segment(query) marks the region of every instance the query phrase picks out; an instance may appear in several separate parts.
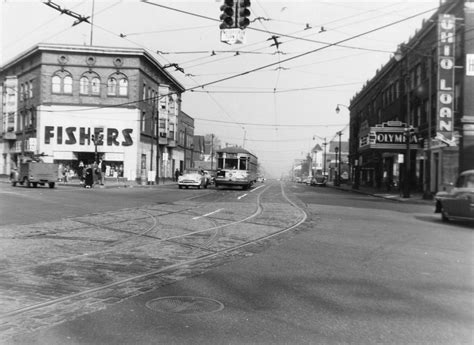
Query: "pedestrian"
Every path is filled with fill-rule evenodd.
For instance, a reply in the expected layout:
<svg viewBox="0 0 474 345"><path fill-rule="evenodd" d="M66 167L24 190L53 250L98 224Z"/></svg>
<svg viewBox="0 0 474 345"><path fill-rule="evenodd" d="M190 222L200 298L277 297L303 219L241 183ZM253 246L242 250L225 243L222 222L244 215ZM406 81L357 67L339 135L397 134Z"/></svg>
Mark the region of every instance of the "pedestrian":
<svg viewBox="0 0 474 345"><path fill-rule="evenodd" d="M64 184L68 182L68 178L69 170L68 166L64 166L63 173L63 182Z"/></svg>
<svg viewBox="0 0 474 345"><path fill-rule="evenodd" d="M88 164L85 169L85 188L92 188L93 182L94 182L94 178L93 175L94 175L92 166L89 164Z"/></svg>
<svg viewBox="0 0 474 345"><path fill-rule="evenodd" d="M105 162L101 159L100 159L98 168L99 172L99 177L100 185L104 185L106 172L106 166Z"/></svg>
<svg viewBox="0 0 474 345"><path fill-rule="evenodd" d="M176 169L175 172L174 176L175 174L175 181L177 182L180 175L180 173L179 169Z"/></svg>
<svg viewBox="0 0 474 345"><path fill-rule="evenodd" d="M80 182L81 185L84 184L84 165L83 161L80 161L78 167L78 175Z"/></svg>
<svg viewBox="0 0 474 345"><path fill-rule="evenodd" d="M94 160L93 165L92 163L93 177L93 184L97 184L99 180L99 171L100 171L98 167L98 162Z"/></svg>

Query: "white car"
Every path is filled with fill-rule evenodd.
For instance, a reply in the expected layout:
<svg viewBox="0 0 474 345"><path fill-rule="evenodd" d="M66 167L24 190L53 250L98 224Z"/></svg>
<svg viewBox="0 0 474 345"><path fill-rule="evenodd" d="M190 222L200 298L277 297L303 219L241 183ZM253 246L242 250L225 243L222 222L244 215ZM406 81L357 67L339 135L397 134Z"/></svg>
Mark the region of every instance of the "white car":
<svg viewBox="0 0 474 345"><path fill-rule="evenodd" d="M201 170L195 169L186 169L182 175L178 177L178 186L180 190L184 187L189 188L189 186L196 187L199 189L202 187L207 188L208 182L207 184L207 179Z"/></svg>

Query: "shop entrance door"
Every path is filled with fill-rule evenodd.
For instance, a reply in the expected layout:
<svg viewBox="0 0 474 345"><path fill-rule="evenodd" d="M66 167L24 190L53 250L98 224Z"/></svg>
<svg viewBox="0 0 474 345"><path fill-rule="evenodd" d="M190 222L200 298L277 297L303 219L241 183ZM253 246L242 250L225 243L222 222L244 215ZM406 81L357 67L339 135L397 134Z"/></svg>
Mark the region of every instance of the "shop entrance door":
<svg viewBox="0 0 474 345"><path fill-rule="evenodd" d="M78 162L82 161L85 165L89 164L93 164L95 159L95 153L93 152L77 152Z"/></svg>

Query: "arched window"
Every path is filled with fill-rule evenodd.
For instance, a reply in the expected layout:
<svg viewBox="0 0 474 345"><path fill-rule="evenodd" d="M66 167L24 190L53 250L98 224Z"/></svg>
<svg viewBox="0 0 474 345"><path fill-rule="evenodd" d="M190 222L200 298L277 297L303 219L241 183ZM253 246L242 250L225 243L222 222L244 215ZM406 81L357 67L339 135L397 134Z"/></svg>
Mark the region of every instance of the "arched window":
<svg viewBox="0 0 474 345"><path fill-rule="evenodd" d="M108 79L107 88L108 91L107 92L108 95L115 96L117 93L117 80L114 78L112 77Z"/></svg>
<svg viewBox="0 0 474 345"><path fill-rule="evenodd" d="M69 75L68 75L64 77L63 82L63 92L69 94L73 93L72 92L72 77Z"/></svg>
<svg viewBox="0 0 474 345"><path fill-rule="evenodd" d="M127 96L128 94L128 80L124 78L121 78L119 82L119 95L122 96Z"/></svg>
<svg viewBox="0 0 474 345"><path fill-rule="evenodd" d="M52 92L55 93L61 93L61 77L57 75L54 75L52 78Z"/></svg>
<svg viewBox="0 0 474 345"><path fill-rule="evenodd" d="M69 72L65 71L56 71L58 72L54 73L51 79L52 85L52 92L55 93L64 93L71 94L72 92L72 84L73 82L72 77Z"/></svg>
<svg viewBox="0 0 474 345"><path fill-rule="evenodd" d="M92 77L91 90L92 94L96 95L100 94L100 79L98 77L94 77L93 79Z"/></svg>
<svg viewBox="0 0 474 345"><path fill-rule="evenodd" d="M89 79L86 77L84 76L80 78L80 94L87 95L89 94Z"/></svg>

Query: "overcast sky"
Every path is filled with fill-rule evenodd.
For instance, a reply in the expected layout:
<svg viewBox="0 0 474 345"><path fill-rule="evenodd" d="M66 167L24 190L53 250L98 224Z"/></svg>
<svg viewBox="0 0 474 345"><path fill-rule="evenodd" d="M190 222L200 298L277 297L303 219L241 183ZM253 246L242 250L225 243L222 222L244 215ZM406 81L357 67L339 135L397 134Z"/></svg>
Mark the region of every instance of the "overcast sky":
<svg viewBox="0 0 474 345"><path fill-rule="evenodd" d="M256 154L267 173L277 177L289 171L295 159L303 158L323 138L334 139L336 131L343 131L343 140L347 140L348 134L349 111L342 105L340 114L335 113L336 104L349 105L350 100L390 57L400 43L408 40L421 25L423 19L429 18L439 4L439 0L373 1L330 1L308 0L278 2L265 0L251 0L252 22L245 31L246 43L230 45L220 42L219 16L222 0L176 0L172 1L150 0L146 3L138 0L86 0L82 1L54 0L55 4L81 15L90 16L94 5L92 40L94 46L137 47L146 49L162 64L176 63L185 71L167 70L188 89L211 83L183 94L182 110L195 118L195 134L215 134L223 144L240 145ZM91 25L84 23L73 26L74 19L47 6L40 1L1 0L1 49L0 64L5 64L17 55L39 43L60 43L89 45L91 40ZM328 45L342 41L341 45Z"/></svg>

